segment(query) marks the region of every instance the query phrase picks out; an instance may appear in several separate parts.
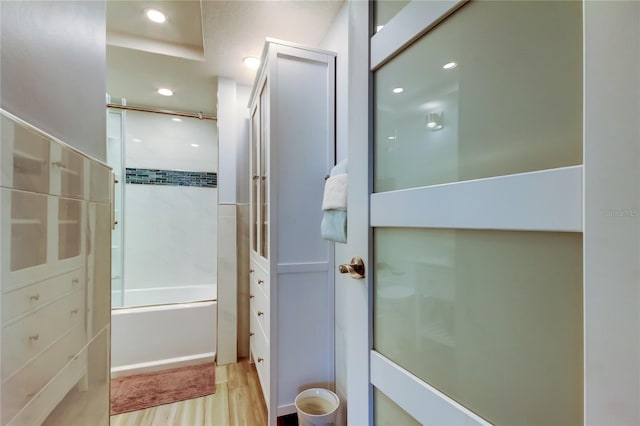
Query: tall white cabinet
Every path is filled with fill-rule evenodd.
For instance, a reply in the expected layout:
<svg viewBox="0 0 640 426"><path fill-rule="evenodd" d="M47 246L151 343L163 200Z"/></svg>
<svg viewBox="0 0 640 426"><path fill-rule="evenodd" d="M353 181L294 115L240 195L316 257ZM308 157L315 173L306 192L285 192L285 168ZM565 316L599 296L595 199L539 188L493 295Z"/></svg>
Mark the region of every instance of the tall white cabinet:
<svg viewBox="0 0 640 426"><path fill-rule="evenodd" d="M111 206L111 172L108 167L85 156L6 112L1 111L0 180L0 379L0 425L78 424L109 425L110 256Z"/></svg>
<svg viewBox="0 0 640 426"><path fill-rule="evenodd" d="M334 388L334 332L333 245L322 239L320 233L324 181L335 161L335 54L267 38L261 64L250 100L251 181L250 202L250 328L251 356L255 363L269 414L269 425L275 425L277 417L295 412L294 399L299 392L310 387Z"/></svg>

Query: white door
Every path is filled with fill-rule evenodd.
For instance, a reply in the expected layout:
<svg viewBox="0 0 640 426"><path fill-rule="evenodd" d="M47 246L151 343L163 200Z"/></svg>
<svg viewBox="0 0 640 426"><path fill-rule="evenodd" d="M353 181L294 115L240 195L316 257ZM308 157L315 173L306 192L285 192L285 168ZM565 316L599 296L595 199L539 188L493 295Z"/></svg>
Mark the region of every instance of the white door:
<svg viewBox="0 0 640 426"><path fill-rule="evenodd" d="M374 3L376 33L371 39L371 66L374 98L370 174L370 253L361 254L368 262L371 333L369 414L349 414L349 424L360 424L361 419L377 425L437 424L578 424L583 422L582 105L582 6L581 2L415 1ZM362 183L362 174L350 146L350 178ZM366 239L350 220L349 239ZM360 392L349 392L350 407L360 407ZM361 205L350 192L350 214ZM361 286L349 291L366 293Z"/></svg>

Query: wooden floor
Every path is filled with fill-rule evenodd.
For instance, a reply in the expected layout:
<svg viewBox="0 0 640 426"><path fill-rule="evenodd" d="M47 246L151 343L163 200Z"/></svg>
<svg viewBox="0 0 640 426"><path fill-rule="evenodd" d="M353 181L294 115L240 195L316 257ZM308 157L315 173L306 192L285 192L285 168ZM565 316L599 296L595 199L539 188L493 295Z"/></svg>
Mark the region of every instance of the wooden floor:
<svg viewBox="0 0 640 426"><path fill-rule="evenodd" d="M234 425L258 426L267 425L267 411L262 394L256 370L254 364L249 364L248 359L243 359L239 363L216 367L216 391L213 395L117 415L111 417L111 426L221 426Z"/></svg>

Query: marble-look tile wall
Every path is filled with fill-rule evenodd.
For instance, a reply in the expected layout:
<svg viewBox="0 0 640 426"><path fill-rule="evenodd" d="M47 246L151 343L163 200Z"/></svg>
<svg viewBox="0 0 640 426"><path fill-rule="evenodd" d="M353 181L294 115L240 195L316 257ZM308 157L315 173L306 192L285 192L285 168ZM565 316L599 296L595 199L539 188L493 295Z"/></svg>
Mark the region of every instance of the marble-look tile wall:
<svg viewBox="0 0 640 426"><path fill-rule="evenodd" d="M249 265L249 232L250 210L248 204L237 204L237 215L238 219L237 226L237 256L238 262L237 266L238 286L238 357L245 357L249 356L250 344L249 334L250 330L249 321L250 316L249 299L250 286Z"/></svg>
<svg viewBox="0 0 640 426"><path fill-rule="evenodd" d="M237 266L237 245L236 241L237 223L237 206L233 204L219 204L218 209L218 245L225 248L219 252L218 261L218 321L217 364L222 365L237 362L237 329L238 319Z"/></svg>
<svg viewBox="0 0 640 426"><path fill-rule="evenodd" d="M217 189L209 188L142 185L131 184L126 186L125 197L125 254L124 271L126 290L212 284L216 283L217 268L215 259L217 255ZM128 301L125 293L125 306Z"/></svg>

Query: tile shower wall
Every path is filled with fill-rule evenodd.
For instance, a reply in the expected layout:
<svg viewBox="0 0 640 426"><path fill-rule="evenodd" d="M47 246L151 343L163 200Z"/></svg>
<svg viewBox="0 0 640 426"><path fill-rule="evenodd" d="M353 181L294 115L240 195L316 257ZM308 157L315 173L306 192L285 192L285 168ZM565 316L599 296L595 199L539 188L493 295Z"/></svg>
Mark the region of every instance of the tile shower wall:
<svg viewBox="0 0 640 426"><path fill-rule="evenodd" d="M127 306L127 292L174 287L210 285L217 282L217 245L218 195L217 182L218 160L218 133L215 121L186 118L156 114L128 111L126 115L125 140L125 159L126 175L124 221L124 248L125 306ZM188 300L174 300L178 303Z"/></svg>

